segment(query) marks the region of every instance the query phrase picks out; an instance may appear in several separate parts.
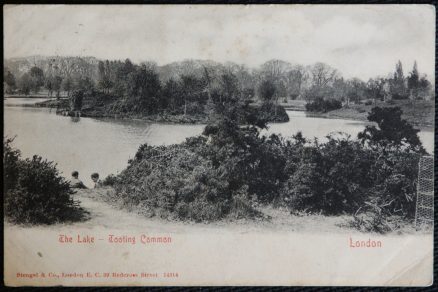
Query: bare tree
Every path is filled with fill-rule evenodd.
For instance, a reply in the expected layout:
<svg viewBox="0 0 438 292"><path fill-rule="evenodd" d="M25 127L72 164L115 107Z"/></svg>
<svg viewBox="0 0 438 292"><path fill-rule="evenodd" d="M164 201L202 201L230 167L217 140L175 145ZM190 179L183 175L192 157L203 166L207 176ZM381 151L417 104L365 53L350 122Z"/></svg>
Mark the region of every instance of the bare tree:
<svg viewBox="0 0 438 292"><path fill-rule="evenodd" d="M312 82L312 86L315 86L320 88L331 84L339 75L336 69L333 68L326 64L322 63L319 62L310 67L310 71Z"/></svg>

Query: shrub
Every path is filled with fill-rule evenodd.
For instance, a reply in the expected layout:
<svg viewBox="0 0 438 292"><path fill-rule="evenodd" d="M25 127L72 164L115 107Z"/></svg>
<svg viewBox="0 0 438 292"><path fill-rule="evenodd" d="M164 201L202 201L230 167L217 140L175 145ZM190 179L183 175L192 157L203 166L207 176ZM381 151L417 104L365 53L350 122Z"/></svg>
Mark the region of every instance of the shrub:
<svg viewBox="0 0 438 292"><path fill-rule="evenodd" d="M19 170L19 166L18 166L20 155L20 151L16 149L12 148L11 144L15 138L7 138L4 141L4 155L3 159L4 173L4 193L7 193L11 189L15 188L18 180Z"/></svg>
<svg viewBox="0 0 438 292"><path fill-rule="evenodd" d="M286 182L283 194L290 207L299 210L306 210L330 215L344 213L353 213L362 203L368 189L372 186L373 182L368 172L373 161L373 153L362 148L359 142L353 141L348 138L329 136L327 143L321 144L315 143L306 147L301 154L302 156L295 170Z"/></svg>
<svg viewBox="0 0 438 292"><path fill-rule="evenodd" d="M116 183L116 192L123 205L135 208L148 217L158 216L162 218L198 221L211 221L225 218L231 213L246 217L251 216L249 201L246 208L241 207L244 200L240 197L240 206L233 198L233 194L229 187L229 182L225 179L224 168L213 168L211 162L189 149L197 146L201 148L206 145L206 139L188 139L187 144L177 145L166 147L154 147L146 145L141 146L134 159L130 161L129 167L120 174ZM240 207L240 211L234 210Z"/></svg>
<svg viewBox="0 0 438 292"><path fill-rule="evenodd" d="M351 140L347 137L336 137L332 135L328 137L328 142L324 143L315 142L311 143L296 136L294 142L286 143L285 155L287 159L285 169L288 176L283 185L282 196L284 203L294 210L301 211L307 211L334 215L344 213L353 214L360 208L370 201L381 206L389 214L409 218L413 218L415 211L416 184L420 154L407 152L393 149L389 151L383 148L372 148L364 147L359 141Z"/></svg>
<svg viewBox="0 0 438 292"><path fill-rule="evenodd" d="M104 186L114 186L116 184L117 180L117 176L116 176L112 174L108 175L102 182Z"/></svg>
<svg viewBox="0 0 438 292"><path fill-rule="evenodd" d="M282 106L267 102L265 102L257 109L257 113L255 114L259 115L259 118L262 119L266 120L268 122L287 122L289 121L289 117L286 111Z"/></svg>
<svg viewBox="0 0 438 292"><path fill-rule="evenodd" d="M316 112L326 112L341 108L343 106L342 105L341 101L334 99L324 99L320 97L318 97L312 101L307 103L305 106L307 111Z"/></svg>
<svg viewBox="0 0 438 292"><path fill-rule="evenodd" d="M373 107L368 116L368 121L377 123L377 127L373 125L371 126L366 126L365 130L358 134L358 138L365 144L371 147L382 147L388 150L403 150L417 153L426 154L418 135L419 130L414 128L406 120L402 119L402 110L398 107L385 107L387 108Z"/></svg>
<svg viewBox="0 0 438 292"><path fill-rule="evenodd" d="M31 159L27 159L23 160L19 159L19 151L14 149L10 146L11 140L6 140L4 144L5 151L4 155L5 171L7 182L5 185L4 206L5 215L9 221L16 223L45 224L79 220L83 217L84 213L71 198L72 192L68 183L60 176L56 167L53 163L36 156Z"/></svg>

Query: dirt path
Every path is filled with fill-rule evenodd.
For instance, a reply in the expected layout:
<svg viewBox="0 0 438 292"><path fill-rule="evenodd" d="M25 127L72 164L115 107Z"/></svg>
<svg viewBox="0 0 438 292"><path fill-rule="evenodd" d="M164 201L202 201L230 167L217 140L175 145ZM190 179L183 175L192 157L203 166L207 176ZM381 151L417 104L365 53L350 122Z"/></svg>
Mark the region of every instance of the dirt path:
<svg viewBox="0 0 438 292"><path fill-rule="evenodd" d="M433 240L432 235L386 235L362 234L335 225L342 220L338 217L332 218L280 217L268 223L241 223L189 224L150 219L115 208L99 200L93 199L97 192L77 193L77 198L90 213L90 219L84 222L49 226L25 227L6 224L4 247L6 284L11 285L184 285L299 285L304 284L327 285L427 285L432 280ZM382 248L353 248L349 245L350 239L381 241ZM171 238L170 242L146 242L143 238ZM73 243L60 243L60 235L71 236ZM120 238L122 242L109 242L110 235ZM91 243L78 242L91 237L95 240ZM135 242L123 242L123 238L135 238ZM322 231L326 226L330 231ZM31 278L25 275L36 275Z"/></svg>

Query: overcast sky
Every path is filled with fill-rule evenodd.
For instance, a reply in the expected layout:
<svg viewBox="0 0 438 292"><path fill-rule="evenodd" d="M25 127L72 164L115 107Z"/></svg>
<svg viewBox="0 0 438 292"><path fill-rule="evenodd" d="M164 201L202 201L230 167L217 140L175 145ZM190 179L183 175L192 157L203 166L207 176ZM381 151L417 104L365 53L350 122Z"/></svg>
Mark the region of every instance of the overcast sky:
<svg viewBox="0 0 438 292"><path fill-rule="evenodd" d="M420 72L433 78L435 49L435 13L433 5L329 5L223 6L166 6L118 6L28 5L23 6L4 6L4 50L5 58L36 55L93 56L103 59L130 59L135 62L153 60L160 65L191 58L212 60L222 62L231 61L255 67L270 59L279 59L305 65L320 61L339 69L344 77L358 77L364 79L378 75L385 76L394 69L396 61L400 59L403 63L405 74L412 68L413 62L417 60Z"/></svg>

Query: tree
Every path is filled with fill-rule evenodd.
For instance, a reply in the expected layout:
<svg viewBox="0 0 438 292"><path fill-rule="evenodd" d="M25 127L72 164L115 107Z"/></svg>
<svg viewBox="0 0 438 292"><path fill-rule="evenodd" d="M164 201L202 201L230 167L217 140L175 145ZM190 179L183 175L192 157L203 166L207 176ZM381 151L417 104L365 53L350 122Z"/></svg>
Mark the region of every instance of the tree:
<svg viewBox="0 0 438 292"><path fill-rule="evenodd" d="M62 82L63 81L61 76L54 76L53 79L53 91L57 92L56 93L56 97L59 98L60 96L60 94Z"/></svg>
<svg viewBox="0 0 438 292"><path fill-rule="evenodd" d="M366 85L366 90L368 98L370 98L374 100L374 104L376 104L376 99L381 100L385 99L384 98L384 91L383 86L384 88L385 80L382 78L378 78L374 79L370 78Z"/></svg>
<svg viewBox="0 0 438 292"><path fill-rule="evenodd" d="M430 93L431 85L430 83L425 76L420 77L416 62L414 62L414 66L407 79L408 88L409 94L412 99L426 99Z"/></svg>
<svg viewBox="0 0 438 292"><path fill-rule="evenodd" d="M50 96L51 98L53 91L53 78L50 76L46 78L45 87L48 91L48 96Z"/></svg>
<svg viewBox="0 0 438 292"><path fill-rule="evenodd" d="M303 84L307 76L303 66L295 66L293 69L288 72L287 72L285 80L286 80L286 86L288 94L292 99L296 99L297 97L301 95L302 91Z"/></svg>
<svg viewBox="0 0 438 292"><path fill-rule="evenodd" d="M385 107L387 108L374 107L368 115L368 121L377 123L377 126L366 126L365 130L359 133L358 137L362 142L363 144L367 144L372 147L382 147L385 149L393 149L410 151L425 154L426 152L418 136L419 130L415 128L405 120L401 118L402 114L402 110L398 107Z"/></svg>
<svg viewBox="0 0 438 292"><path fill-rule="evenodd" d="M270 80L263 80L260 84L258 89L259 93L259 95L264 102L271 102L273 97L274 97L276 90L274 83Z"/></svg>
<svg viewBox="0 0 438 292"><path fill-rule="evenodd" d="M30 92L35 86L34 87L34 82L29 73L24 73L21 77L18 82L18 88L20 92L26 95L28 95Z"/></svg>
<svg viewBox="0 0 438 292"><path fill-rule="evenodd" d="M76 78L73 83L73 88L76 90L82 91L84 94L89 95L93 93L95 89L95 86L91 78L85 76L85 77L80 76Z"/></svg>
<svg viewBox="0 0 438 292"><path fill-rule="evenodd" d="M129 75L128 85L128 94L127 98L129 102L133 105L133 110L139 112L145 112L150 114L155 113L158 105L161 88L161 84L158 75L156 71L151 69L144 65L141 65L136 71Z"/></svg>
<svg viewBox="0 0 438 292"><path fill-rule="evenodd" d="M398 61L397 65L396 63L396 68L394 73L394 77L390 80L390 90L393 98L396 99L404 99L408 97L407 90L405 83L405 79L403 71L403 69L401 61Z"/></svg>
<svg viewBox="0 0 438 292"><path fill-rule="evenodd" d="M359 101L365 96L366 86L364 82L357 78L353 78L353 79L347 81L347 95L348 101L360 102Z"/></svg>
<svg viewBox="0 0 438 292"><path fill-rule="evenodd" d="M329 85L338 77L338 73L336 69L333 68L326 64L318 62L310 68L310 70L312 85L318 88L321 88L325 86Z"/></svg>
<svg viewBox="0 0 438 292"><path fill-rule="evenodd" d="M39 91L40 87L44 85L44 73L42 69L38 67L35 66L31 68L29 72L30 76L31 77L33 82L32 83L33 86L32 91L34 91L36 93Z"/></svg>
<svg viewBox="0 0 438 292"><path fill-rule="evenodd" d="M71 110L76 111L80 111L82 108L83 100L84 96L84 92L81 90L75 90L70 98L70 102Z"/></svg>
<svg viewBox="0 0 438 292"><path fill-rule="evenodd" d="M70 97L70 94L73 87L73 82L71 78L69 77L65 77L67 78L64 78L61 85L63 90L67 92L67 96Z"/></svg>
<svg viewBox="0 0 438 292"><path fill-rule="evenodd" d="M275 90L274 95L275 101L278 101L279 97L281 96L285 97L287 94L287 73L292 69L292 65L290 63L280 60L275 59L265 62L261 67L261 76L262 80L270 80L273 84L275 86Z"/></svg>
<svg viewBox="0 0 438 292"><path fill-rule="evenodd" d="M178 111L179 109L182 105L182 101L183 95L180 83L176 81L172 78L170 78L165 84L162 91L160 104L162 108L169 108L173 111Z"/></svg>
<svg viewBox="0 0 438 292"><path fill-rule="evenodd" d="M422 76L419 81L418 90L418 98L426 99L432 95L430 91L431 91L432 87L431 83L428 80L426 76Z"/></svg>
<svg viewBox="0 0 438 292"><path fill-rule="evenodd" d="M208 101L208 92L206 83L201 79L193 75L181 75L181 90L183 95L184 107L183 111L185 116L189 111L200 111L202 106ZM215 88L211 94L213 101L218 102L222 102L222 98L223 96L218 88ZM190 109L188 106L195 106L197 103L197 108Z"/></svg>
<svg viewBox="0 0 438 292"><path fill-rule="evenodd" d="M4 76L4 81L7 87L6 88L6 93L12 93L16 86L16 83L15 76L8 70L6 74Z"/></svg>
<svg viewBox="0 0 438 292"><path fill-rule="evenodd" d="M102 89L104 93L109 93L109 92L113 85L110 75L111 75L110 70L110 64L108 60L106 60L106 62L99 61L98 66L99 77L99 81L98 86Z"/></svg>

